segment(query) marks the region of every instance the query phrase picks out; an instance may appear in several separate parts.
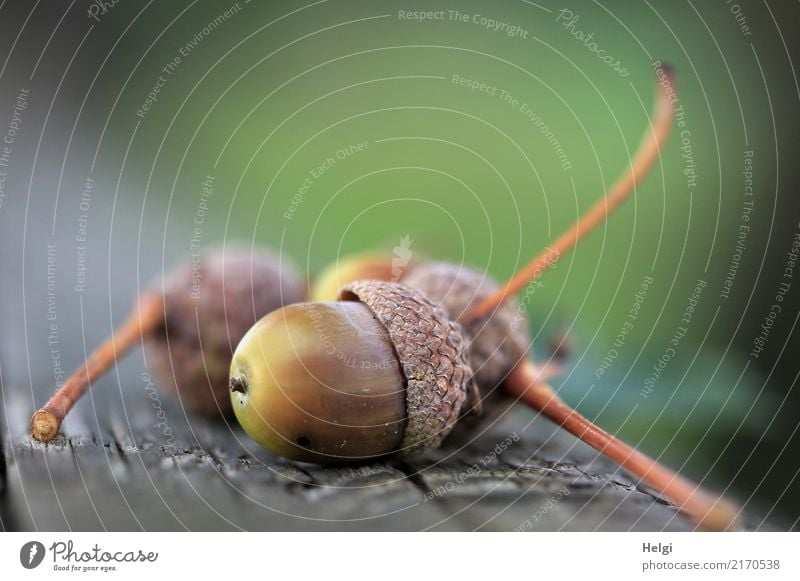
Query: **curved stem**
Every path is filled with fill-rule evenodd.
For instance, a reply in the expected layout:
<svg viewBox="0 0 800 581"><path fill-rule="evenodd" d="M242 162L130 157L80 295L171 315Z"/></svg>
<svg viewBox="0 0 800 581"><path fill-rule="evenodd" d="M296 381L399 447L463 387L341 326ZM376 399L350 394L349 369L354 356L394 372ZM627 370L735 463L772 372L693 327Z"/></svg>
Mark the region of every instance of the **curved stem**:
<svg viewBox="0 0 800 581"><path fill-rule="evenodd" d="M614 183L603 198L599 201L551 245L525 266L497 291L483 300L461 318L464 323L486 316L547 270L566 252L573 248L580 240L601 223L628 198L656 161L672 127L674 115L672 101L675 97L671 69L663 67L664 79L659 85L659 89L650 129L644 135L643 140L628 169Z"/></svg>
<svg viewBox="0 0 800 581"><path fill-rule="evenodd" d="M75 371L45 405L31 417L31 434L36 440L47 443L55 437L65 416L96 379L108 370L116 361L118 357L124 354L140 341L143 336L153 331L163 320L163 303L160 297L153 295L144 295L140 301L139 309L130 315L120 328L93 352L84 364Z"/></svg>
<svg viewBox="0 0 800 581"><path fill-rule="evenodd" d="M697 522L700 527L709 530L731 530L738 526L738 509L723 498L713 496L702 490L699 486L665 467L606 432L578 413L559 398L548 385L540 381L538 368L532 362L526 361L519 365L509 376L505 385L510 394L518 398L592 447L612 459L637 477L662 493Z"/></svg>

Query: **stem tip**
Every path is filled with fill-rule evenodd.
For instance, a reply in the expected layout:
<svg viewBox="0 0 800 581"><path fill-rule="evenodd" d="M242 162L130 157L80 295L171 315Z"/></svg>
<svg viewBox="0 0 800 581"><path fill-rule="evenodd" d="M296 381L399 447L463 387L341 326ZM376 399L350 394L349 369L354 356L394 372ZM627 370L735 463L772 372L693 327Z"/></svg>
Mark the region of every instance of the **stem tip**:
<svg viewBox="0 0 800 581"><path fill-rule="evenodd" d="M32 415L31 424L31 434L35 440L45 443L50 442L58 433L61 422L53 413L44 409L41 409Z"/></svg>

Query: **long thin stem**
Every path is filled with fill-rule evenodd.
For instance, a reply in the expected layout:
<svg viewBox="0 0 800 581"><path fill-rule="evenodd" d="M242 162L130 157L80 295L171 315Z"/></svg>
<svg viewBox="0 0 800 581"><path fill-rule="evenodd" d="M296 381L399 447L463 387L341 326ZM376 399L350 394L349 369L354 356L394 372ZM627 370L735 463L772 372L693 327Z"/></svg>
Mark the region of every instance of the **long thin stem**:
<svg viewBox="0 0 800 581"><path fill-rule="evenodd" d="M461 318L464 323L486 316L551 267L565 253L574 247L582 238L599 225L628 198L656 161L673 125L673 107L672 102L675 98L671 69L664 68L664 81L660 83L650 130L645 133L642 142L629 167L614 183L603 198L599 201L544 251L537 256L494 293L483 300Z"/></svg>
<svg viewBox="0 0 800 581"><path fill-rule="evenodd" d="M124 323L103 343L91 354L88 360L71 375L63 385L40 410L34 413L31 420L31 434L37 441L48 442L55 437L65 416L85 392L90 388L91 384L113 365L117 359L139 342L143 336L153 331L163 320L163 304L159 296L147 294L140 299L139 309L130 315Z"/></svg>
<svg viewBox="0 0 800 581"><path fill-rule="evenodd" d="M695 484L658 463L600 428L577 412L560 399L546 383L541 382L538 368L529 360L519 365L509 376L505 385L510 394L518 398L592 447L615 461L644 482L657 489L697 522L700 527L709 530L734 530L738 523L738 509L723 498L713 497Z"/></svg>

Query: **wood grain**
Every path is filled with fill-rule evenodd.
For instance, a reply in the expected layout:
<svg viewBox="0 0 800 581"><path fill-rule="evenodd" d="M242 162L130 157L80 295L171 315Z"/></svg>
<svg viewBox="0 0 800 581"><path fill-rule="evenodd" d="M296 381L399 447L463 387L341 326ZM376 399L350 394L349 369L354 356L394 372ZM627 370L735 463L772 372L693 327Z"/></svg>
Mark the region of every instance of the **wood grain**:
<svg viewBox="0 0 800 581"><path fill-rule="evenodd" d="M475 437L455 436L441 449L413 461L392 460L336 468L292 463L275 457L251 443L237 425L189 417L168 396L147 391L133 372L127 374L120 390L101 382L64 422L61 435L50 445L35 442L27 433L27 419L34 408L29 395L5 389L3 528L9 530L403 530L685 530L693 528L672 506L632 482L616 466L548 422L523 409L515 411Z"/></svg>

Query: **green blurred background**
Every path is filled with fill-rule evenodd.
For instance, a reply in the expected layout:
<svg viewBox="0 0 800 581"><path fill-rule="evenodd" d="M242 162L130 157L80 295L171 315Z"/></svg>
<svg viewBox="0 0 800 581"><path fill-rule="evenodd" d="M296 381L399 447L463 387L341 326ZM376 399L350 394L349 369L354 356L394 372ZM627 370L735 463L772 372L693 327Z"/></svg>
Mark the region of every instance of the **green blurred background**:
<svg viewBox="0 0 800 581"><path fill-rule="evenodd" d="M750 356L754 341L774 302L800 218L796 195L798 83L791 62L799 56L788 23L797 21L798 6L775 2L524 2L243 2L119 2L92 20L82 11L63 22L55 41L65 48L41 64L40 83L64 81L51 120L56 161L63 161L60 199L41 193L42 231L72 233L83 181L91 174L97 194L90 251L98 263L108 262L109 248L127 261L129 273L114 277L96 272L92 280L124 307L135 296L130 284L148 280L190 254L198 225L201 245L252 240L277 247L310 277L342 255L372 249L391 250L409 236L414 255L474 264L501 279L509 276L596 201L628 163L648 125L655 91L654 60L674 66L686 130L674 130L659 162L628 203L544 277L529 310L536 356L547 357L550 337L567 332L573 347L568 374L555 382L563 397L604 427L713 488L726 491L781 527L797 527L800 508L796 477L799 467L796 324L800 289L791 288L759 357ZM644 388L677 330L698 280L706 282L685 335L649 392ZM633 327L621 345L613 345L646 277L653 277ZM576 33L581 31L628 70L625 77L603 62ZM17 31L27 10L20 1L3 9L4 26ZM52 25L15 50L34 62ZM745 199L754 200L743 249L736 250ZM745 198L745 152L752 152L753 198ZM439 20L414 21L402 15L418 10L441 11ZM494 95L455 83L453 75L499 89ZM2 208L4 224L22 216L19 199ZM722 296L724 281L737 254L741 255L728 298ZM140 111L161 75L161 87L148 111ZM204 198L201 188L212 175L215 193ZM18 90L13 82L3 88L4 104ZM493 30L482 24L481 16L505 25ZM14 55L7 76L24 67ZM42 17L57 22L64 7Z"/></svg>

